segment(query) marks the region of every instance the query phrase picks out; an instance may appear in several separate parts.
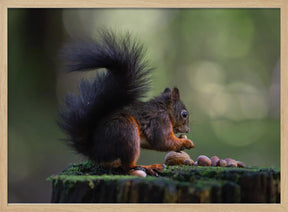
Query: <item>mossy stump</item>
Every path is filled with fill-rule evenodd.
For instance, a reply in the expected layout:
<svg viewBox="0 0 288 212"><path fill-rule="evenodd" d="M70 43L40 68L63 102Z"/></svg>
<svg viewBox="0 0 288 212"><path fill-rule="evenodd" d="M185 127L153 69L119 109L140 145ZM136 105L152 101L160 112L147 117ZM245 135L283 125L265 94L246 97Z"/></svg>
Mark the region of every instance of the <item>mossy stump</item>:
<svg viewBox="0 0 288 212"><path fill-rule="evenodd" d="M140 177L125 175L121 169L105 169L101 166L88 162L70 165L61 173L49 178L52 183L52 197L51 202L56 203L280 203L280 169L262 168L244 168L210 167L176 166L169 166L157 177L148 176L144 178Z"/></svg>

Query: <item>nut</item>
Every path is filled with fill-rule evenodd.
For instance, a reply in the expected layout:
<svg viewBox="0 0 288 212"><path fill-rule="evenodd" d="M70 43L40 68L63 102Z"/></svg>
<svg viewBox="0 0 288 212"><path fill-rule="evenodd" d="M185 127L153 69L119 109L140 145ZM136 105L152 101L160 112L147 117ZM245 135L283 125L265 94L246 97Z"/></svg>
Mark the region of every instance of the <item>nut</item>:
<svg viewBox="0 0 288 212"><path fill-rule="evenodd" d="M168 155L166 155L164 160L166 161L164 163L167 165L178 165L183 164L185 159L190 159L190 156L186 153L182 151L178 152L172 151L168 153L166 154Z"/></svg>
<svg viewBox="0 0 288 212"><path fill-rule="evenodd" d="M197 162L199 166L211 166L211 161L208 157L204 155L200 155L197 159Z"/></svg>
<svg viewBox="0 0 288 212"><path fill-rule="evenodd" d="M227 163L227 167L237 167L237 163L234 159L228 158L225 159Z"/></svg>
<svg viewBox="0 0 288 212"><path fill-rule="evenodd" d="M237 167L244 168L246 168L247 167L245 163L240 161L236 161L237 163Z"/></svg>
<svg viewBox="0 0 288 212"><path fill-rule="evenodd" d="M227 166L227 161L222 159L219 159L218 161L217 159L216 166L225 167Z"/></svg>
<svg viewBox="0 0 288 212"><path fill-rule="evenodd" d="M146 177L147 176L146 172L145 172L142 170L134 170L130 172L130 176L131 175L142 177Z"/></svg>
<svg viewBox="0 0 288 212"><path fill-rule="evenodd" d="M211 162L211 166L216 166L216 162L220 159L216 156L213 156L210 158Z"/></svg>
<svg viewBox="0 0 288 212"><path fill-rule="evenodd" d="M178 137L178 138L183 139L187 139L187 136L184 134L180 134Z"/></svg>
<svg viewBox="0 0 288 212"><path fill-rule="evenodd" d="M192 166L194 163L194 161L192 159L188 158L186 159L185 159L183 163L185 164L183 165L188 165Z"/></svg>

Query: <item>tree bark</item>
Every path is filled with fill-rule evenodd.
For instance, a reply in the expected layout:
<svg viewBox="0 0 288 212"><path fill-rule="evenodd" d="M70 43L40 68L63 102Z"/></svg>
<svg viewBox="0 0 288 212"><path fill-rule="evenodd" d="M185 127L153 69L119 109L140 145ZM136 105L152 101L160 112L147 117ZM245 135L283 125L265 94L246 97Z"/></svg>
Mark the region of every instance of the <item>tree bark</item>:
<svg viewBox="0 0 288 212"><path fill-rule="evenodd" d="M147 176L146 178L126 175L121 169L106 169L91 162L75 164L68 166L62 173L49 178L52 183L53 190L51 202L56 203L280 203L280 169L260 168L244 168L210 167L178 166L169 166L157 177Z"/></svg>

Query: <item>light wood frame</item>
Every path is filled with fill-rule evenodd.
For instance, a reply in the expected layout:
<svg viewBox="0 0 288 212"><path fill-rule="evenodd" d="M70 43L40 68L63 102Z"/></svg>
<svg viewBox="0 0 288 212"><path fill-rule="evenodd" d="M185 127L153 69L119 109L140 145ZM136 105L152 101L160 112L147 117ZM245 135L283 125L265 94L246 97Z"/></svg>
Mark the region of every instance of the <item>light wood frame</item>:
<svg viewBox="0 0 288 212"><path fill-rule="evenodd" d="M208 210L217 211L259 211L263 212L267 211L288 211L288 196L287 171L288 155L286 152L288 149L288 71L288 23L288 0L255 0L251 1L245 0L184 0L180 1L176 0L96 0L71 1L65 0L41 0L37 1L31 0L0 0L0 24L1 28L0 35L1 48L0 55L0 142L0 211L28 211L32 212L37 211L88 211L92 210L103 211L147 211L180 211L184 212L193 211L204 211ZM281 18L281 200L280 204L8 204L8 178L7 174L8 166L7 139L8 135L7 122L8 118L7 109L8 90L7 71L7 24L8 8L91 8L89 7L100 8L196 8L280 8Z"/></svg>

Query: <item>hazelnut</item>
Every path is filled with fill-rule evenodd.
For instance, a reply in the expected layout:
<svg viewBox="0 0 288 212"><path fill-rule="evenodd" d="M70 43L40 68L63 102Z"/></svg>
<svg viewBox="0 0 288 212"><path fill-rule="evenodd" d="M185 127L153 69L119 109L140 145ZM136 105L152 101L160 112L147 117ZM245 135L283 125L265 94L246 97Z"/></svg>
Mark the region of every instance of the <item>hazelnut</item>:
<svg viewBox="0 0 288 212"><path fill-rule="evenodd" d="M178 137L178 138L183 139L187 139L187 136L184 134L180 134Z"/></svg>
<svg viewBox="0 0 288 212"><path fill-rule="evenodd" d="M222 159L219 159L218 161L217 159L216 166L225 167L227 166L227 161Z"/></svg>
<svg viewBox="0 0 288 212"><path fill-rule="evenodd" d="M145 172L142 170L134 170L130 172L130 176L131 175L142 177L146 177L147 176L146 172Z"/></svg>
<svg viewBox="0 0 288 212"><path fill-rule="evenodd" d="M166 155L164 160L166 161L164 163L167 165L178 165L183 164L185 159L190 159L190 156L186 153L182 151L178 152L172 151L168 153L166 154L168 155Z"/></svg>
<svg viewBox="0 0 288 212"><path fill-rule="evenodd" d="M211 162L211 166L216 166L216 162L220 159L216 156L213 156L210 158Z"/></svg>
<svg viewBox="0 0 288 212"><path fill-rule="evenodd" d="M211 161L208 157L204 155L200 155L197 159L197 162L199 166L211 166Z"/></svg>
<svg viewBox="0 0 288 212"><path fill-rule="evenodd" d="M227 167L237 167L237 163L234 159L228 158L225 159L227 163Z"/></svg>
<svg viewBox="0 0 288 212"><path fill-rule="evenodd" d="M245 163L240 161L236 161L237 163L237 167L244 168L246 168L247 167Z"/></svg>
<svg viewBox="0 0 288 212"><path fill-rule="evenodd" d="M183 163L185 164L183 165L188 165L192 166L194 163L194 161L192 159L188 158L186 159L185 159Z"/></svg>

